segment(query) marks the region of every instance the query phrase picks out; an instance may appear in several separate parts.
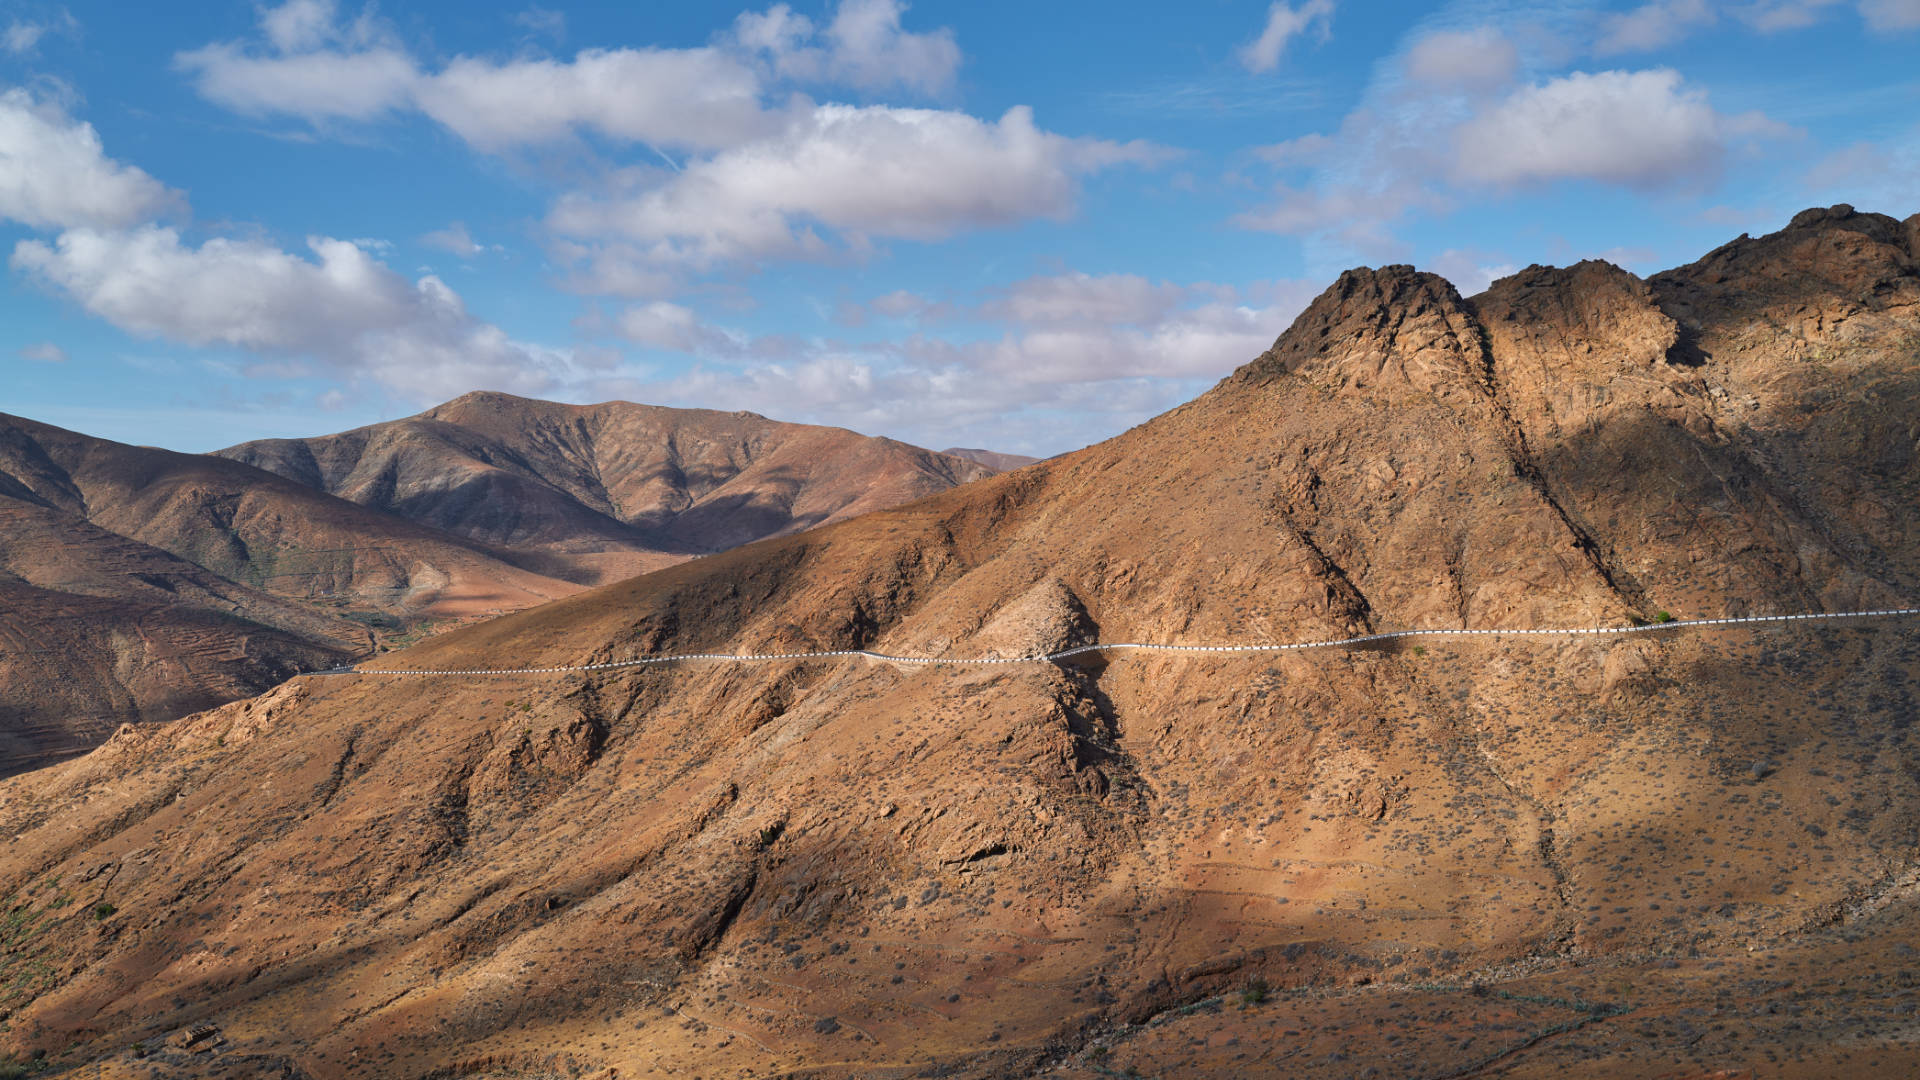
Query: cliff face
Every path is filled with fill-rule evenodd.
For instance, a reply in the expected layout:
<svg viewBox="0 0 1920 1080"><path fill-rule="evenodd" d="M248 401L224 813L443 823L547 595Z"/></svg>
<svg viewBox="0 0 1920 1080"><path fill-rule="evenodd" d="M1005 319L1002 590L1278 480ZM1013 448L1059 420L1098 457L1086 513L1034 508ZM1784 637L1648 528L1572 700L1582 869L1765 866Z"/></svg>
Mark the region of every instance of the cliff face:
<svg viewBox="0 0 1920 1080"><path fill-rule="evenodd" d="M1120 654L1079 665L909 669L857 661L674 665L581 676L312 678L166 727L124 731L89 757L0 785L0 886L34 933L12 944L8 1039L137 1076L126 1045L190 1023L217 1024L223 1050L161 1059L186 1074L282 1067L305 1076L503 1075L534 1066L713 1075L1023 1075L1052 1068L1230 1076L1310 1066L1462 1075L1495 1058L1518 1069L1740 1067L1771 1053L1816 1076L1867 1052L1895 1071L1915 1062L1892 999L1868 995L1879 956L1916 946L1915 627L1880 622L1611 638L1432 639L1416 647L1221 657ZM874 648L895 654L1012 656L1091 640L1213 643L1315 639L1390 628L1623 625L1630 620L1909 605L1920 590L1915 224L1835 208L1644 282L1605 264L1529 269L1472 298L1404 266L1344 274L1270 350L1202 397L1107 443L880 513L736 549L442 636L374 666L426 669L581 664L661 652ZM1259 978L1280 1000L1239 1009L1212 996ZM1708 1032L1687 1018L1734 1000L1783 1006L1742 1011Z"/></svg>

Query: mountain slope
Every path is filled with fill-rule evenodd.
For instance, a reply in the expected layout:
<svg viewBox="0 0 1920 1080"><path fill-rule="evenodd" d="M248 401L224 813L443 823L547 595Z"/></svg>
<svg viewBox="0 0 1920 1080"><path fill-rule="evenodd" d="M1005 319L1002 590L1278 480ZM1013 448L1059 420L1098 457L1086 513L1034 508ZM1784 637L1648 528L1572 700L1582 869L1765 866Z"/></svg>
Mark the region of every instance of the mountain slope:
<svg viewBox="0 0 1920 1080"><path fill-rule="evenodd" d="M782 423L753 414L667 408L620 402L576 406L484 392L469 394L416 416L325 437L250 442L218 452L314 488L490 545L528 553L535 566L585 582L609 581L683 557L830 523L989 475L994 469L842 429Z"/></svg>
<svg viewBox="0 0 1920 1080"><path fill-rule="evenodd" d="M612 1075L1104 1075L1134 1062L1166 1075L1563 1073L1621 1076L1754 1065L1788 1076L1920 1067L1881 964L1920 945L1916 626L1893 621L1613 638L1442 638L1418 647L1235 656L1119 654L1081 664L940 668L839 661L677 665L565 675L316 677L162 728L128 729L85 758L0 784L0 882L18 926L6 955L7 1040L104 1075L504 1076L535 1067ZM1088 640L1220 643L1312 639L1407 626L1540 628L1756 612L1907 606L1920 589L1914 416L1920 415L1920 224L1834 208L1644 282L1608 264L1529 269L1472 298L1405 266L1343 274L1268 351L1201 398L1106 443L877 514L741 548L448 634L369 666L422 669L582 664L663 652L876 648L896 654L1019 656ZM217 1051L134 1060L126 1046L199 1022L221 1029ZM1259 978L1279 1000L1230 1010L1220 994Z"/></svg>
<svg viewBox="0 0 1920 1080"><path fill-rule="evenodd" d="M115 443L0 414L0 583L9 595L0 622L0 772L9 772L89 746L122 722L169 719L267 689L297 671L328 667L376 648L375 625L400 630L425 618L454 618L539 603L579 588L511 566L476 544L339 500L239 463Z"/></svg>

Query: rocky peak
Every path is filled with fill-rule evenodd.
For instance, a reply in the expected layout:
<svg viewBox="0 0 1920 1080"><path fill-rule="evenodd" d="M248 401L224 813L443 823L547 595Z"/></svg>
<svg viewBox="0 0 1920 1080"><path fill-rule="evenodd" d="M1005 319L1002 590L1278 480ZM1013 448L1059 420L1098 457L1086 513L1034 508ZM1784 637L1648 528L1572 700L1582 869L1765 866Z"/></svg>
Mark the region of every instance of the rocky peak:
<svg viewBox="0 0 1920 1080"><path fill-rule="evenodd" d="M1588 260L1564 268L1535 265L1498 281L1470 302L1479 314L1497 354L1520 353L1543 359L1554 375L1602 382L1618 373L1640 370L1673 358L1681 337L1677 324L1657 307L1651 288L1640 278L1608 262Z"/></svg>
<svg viewBox="0 0 1920 1080"><path fill-rule="evenodd" d="M1859 333L1869 325L1857 316L1891 314L1904 322L1920 322L1920 214L1903 221L1882 214L1862 213L1842 204L1800 212L1780 231L1756 238L1743 235L1692 263L1654 276L1650 282L1663 307L1682 323L1717 331L1721 337L1739 338L1766 325L1796 326L1809 343Z"/></svg>
<svg viewBox="0 0 1920 1080"><path fill-rule="evenodd" d="M1241 370L1239 380L1261 383L1282 375L1300 375L1345 395L1395 399L1412 390L1450 401L1477 395L1486 380L1486 350L1480 325L1455 288L1445 278L1403 264L1349 270L1316 299L1269 351Z"/></svg>

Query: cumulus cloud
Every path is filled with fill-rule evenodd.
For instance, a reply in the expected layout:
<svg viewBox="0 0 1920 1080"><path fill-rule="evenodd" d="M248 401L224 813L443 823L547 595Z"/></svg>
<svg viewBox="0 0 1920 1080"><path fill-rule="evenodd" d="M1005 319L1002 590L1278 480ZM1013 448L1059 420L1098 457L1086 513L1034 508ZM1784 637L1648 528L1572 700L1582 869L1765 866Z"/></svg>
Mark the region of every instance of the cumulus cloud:
<svg viewBox="0 0 1920 1080"><path fill-rule="evenodd" d="M962 58L950 28L920 34L903 30L900 18L908 6L898 0L843 0L831 21L819 32L812 21L781 3L761 13L744 13L735 20L734 39L748 50L766 55L778 75L802 81L827 82L870 91L897 87L935 95L951 89Z"/></svg>
<svg viewBox="0 0 1920 1080"><path fill-rule="evenodd" d="M1680 74L1669 69L1575 73L1521 89L1463 125L1456 135L1455 173L1470 181L1498 186L1571 179L1587 179L1633 187L1660 187L1712 174L1720 165L1730 136L1765 126L1759 117L1728 117L1711 108L1704 91L1684 86Z"/></svg>
<svg viewBox="0 0 1920 1080"><path fill-rule="evenodd" d="M742 59L711 47L687 49L585 49L569 61L529 57L501 61L460 55L436 72L427 70L370 11L344 21L332 0L293 0L260 12L261 43L221 42L177 54L174 64L192 77L201 96L244 115L286 115L312 122L370 120L391 112L418 109L482 151L553 142L587 131L622 140L695 147L723 145L765 130L758 77Z"/></svg>
<svg viewBox="0 0 1920 1080"><path fill-rule="evenodd" d="M255 116L285 114L316 122L335 120L364 120L407 107L422 76L416 63L369 10L354 20L342 21L333 0L289 0L281 6L261 9L259 20L265 48L252 48L236 42L216 43L175 55L174 66L192 77L201 96L235 112Z"/></svg>
<svg viewBox="0 0 1920 1080"><path fill-rule="evenodd" d="M432 231L422 236L421 241L429 246L444 250L462 257L470 257L479 253L484 249L482 245L475 241L464 222L454 221L444 228Z"/></svg>
<svg viewBox="0 0 1920 1080"><path fill-rule="evenodd" d="M759 79L739 59L722 51L705 47L690 49L619 48L583 50L571 60L521 59L505 61L458 57L435 75L415 81L413 95L419 109L477 148L490 151L556 141L584 131L621 141L703 149L732 145L766 132L777 122L761 108Z"/></svg>
<svg viewBox="0 0 1920 1080"><path fill-rule="evenodd" d="M1409 50L1406 61L1408 77L1432 86L1481 88L1502 86L1511 80L1518 67L1518 53L1513 43L1496 29L1483 27L1470 30L1435 32L1421 39Z"/></svg>
<svg viewBox="0 0 1920 1080"><path fill-rule="evenodd" d="M1337 129L1253 150L1251 156L1275 168L1264 197L1231 217L1235 226L1301 237L1309 264L1328 271L1357 262L1410 262L1415 253L1398 233L1411 218L1441 216L1506 191L1571 182L1595 183L1641 191L1710 186L1733 155L1796 132L1759 113L1728 114L1715 108L1704 91L1668 69L1577 72L1521 84L1503 83L1530 59L1507 51L1523 41L1561 40L1596 27L1591 12L1566 10L1515 37L1506 27L1429 32L1413 37L1400 56L1387 63ZM1462 276L1477 279L1503 265L1494 258L1462 269Z"/></svg>
<svg viewBox="0 0 1920 1080"><path fill-rule="evenodd" d="M1333 0L1306 0L1296 8L1281 0L1270 5L1266 22L1260 36L1237 49L1237 58L1249 72L1264 73L1276 68L1287 47L1294 38L1316 28L1323 41L1329 36L1334 5Z"/></svg>
<svg viewBox="0 0 1920 1080"><path fill-rule="evenodd" d="M80 226L123 226L164 214L181 206L181 197L141 170L106 157L98 134L90 124L73 119L54 105L38 101L24 89L12 89L0 95L0 216L37 228Z"/></svg>
<svg viewBox="0 0 1920 1080"><path fill-rule="evenodd" d="M727 354L740 351L743 341L741 337L704 322L691 309L675 303L658 301L631 307L622 312L617 321L618 332L628 340L647 347L699 355Z"/></svg>
<svg viewBox="0 0 1920 1080"><path fill-rule="evenodd" d="M965 228L1004 225L1034 217L1064 217L1073 210L1079 176L1118 164L1158 162L1165 152L1149 145L1057 136L1036 127L1030 108L1016 107L992 124L958 112L873 106L820 105L776 136L701 159L662 179L655 171L638 174L638 191L609 198L577 194L561 199L548 221L561 234L586 237L613 235L636 241L651 264L709 266L719 261L771 257L820 257L833 250L814 227L833 229L857 247L876 237L935 240Z"/></svg>
<svg viewBox="0 0 1920 1080"><path fill-rule="evenodd" d="M503 331L472 316L455 293L434 276L409 283L351 241L317 237L309 240L310 260L252 240L212 239L197 247L183 244L176 230L150 225L130 230L70 229L51 242L25 240L15 247L10 264L72 298L89 312L132 334L201 346L225 346L245 350L271 361L262 371L296 373L310 360L337 374L364 376L405 395L428 399L481 386L535 393L553 388L570 366L566 354L511 340Z"/></svg>
<svg viewBox="0 0 1920 1080"><path fill-rule="evenodd" d="M207 99L244 115L287 115L313 123L371 120L392 112L418 110L482 151L497 152L592 134L623 142L704 151L738 144L779 129L788 110L762 102L770 91L756 63L767 63L782 77L872 89L900 87L934 93L950 89L961 58L950 30L914 33L900 26L905 5L895 0L844 0L823 29L782 5L760 14L741 15L728 41L692 48L588 48L567 59L526 56L504 59L458 55L435 71L412 55L370 10L345 20L333 0L290 0L260 12L260 41L220 42L177 54L175 61ZM548 31L560 26L536 7L520 21Z"/></svg>
<svg viewBox="0 0 1920 1080"><path fill-rule="evenodd" d="M68 353L58 345L48 342L28 344L19 350L19 355L26 359L40 363L57 364L66 364L69 359Z"/></svg>

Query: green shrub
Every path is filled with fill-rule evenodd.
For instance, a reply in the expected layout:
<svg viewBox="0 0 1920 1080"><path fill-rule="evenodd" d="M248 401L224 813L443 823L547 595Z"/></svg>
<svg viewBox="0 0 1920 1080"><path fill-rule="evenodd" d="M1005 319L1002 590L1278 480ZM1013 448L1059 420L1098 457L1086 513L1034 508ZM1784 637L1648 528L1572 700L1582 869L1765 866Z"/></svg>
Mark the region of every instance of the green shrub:
<svg viewBox="0 0 1920 1080"><path fill-rule="evenodd" d="M1250 1007L1262 1004L1269 998L1269 984L1262 978L1256 977L1248 983L1241 993L1241 1003L1243 1007Z"/></svg>
<svg viewBox="0 0 1920 1080"><path fill-rule="evenodd" d="M1669 623L1674 621L1674 616L1664 610L1656 612L1653 622L1662 624Z"/></svg>
<svg viewBox="0 0 1920 1080"><path fill-rule="evenodd" d="M104 920L116 913L117 909L113 904L106 902L100 902L93 909L93 917L98 921Z"/></svg>

